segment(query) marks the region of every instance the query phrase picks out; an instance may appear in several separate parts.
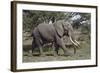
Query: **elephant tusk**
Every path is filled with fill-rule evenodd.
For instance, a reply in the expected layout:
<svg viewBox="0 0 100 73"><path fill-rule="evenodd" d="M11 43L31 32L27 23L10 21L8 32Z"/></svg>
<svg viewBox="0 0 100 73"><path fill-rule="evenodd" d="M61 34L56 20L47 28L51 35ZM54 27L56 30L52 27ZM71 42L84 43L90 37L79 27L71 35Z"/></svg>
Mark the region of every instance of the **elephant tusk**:
<svg viewBox="0 0 100 73"><path fill-rule="evenodd" d="M77 44L73 41L71 37L70 38L71 42L75 45L78 46L78 44Z"/></svg>
<svg viewBox="0 0 100 73"><path fill-rule="evenodd" d="M75 42L79 45L81 44L79 42L75 40Z"/></svg>

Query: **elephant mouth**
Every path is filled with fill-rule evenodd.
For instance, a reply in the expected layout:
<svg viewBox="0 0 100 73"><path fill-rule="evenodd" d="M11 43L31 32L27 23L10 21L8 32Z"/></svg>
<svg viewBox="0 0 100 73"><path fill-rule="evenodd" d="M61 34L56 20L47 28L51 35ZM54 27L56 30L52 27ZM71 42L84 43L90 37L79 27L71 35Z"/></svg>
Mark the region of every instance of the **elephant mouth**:
<svg viewBox="0 0 100 73"><path fill-rule="evenodd" d="M66 31L65 29L63 36L66 36L64 35L69 36L68 33L67 29Z"/></svg>

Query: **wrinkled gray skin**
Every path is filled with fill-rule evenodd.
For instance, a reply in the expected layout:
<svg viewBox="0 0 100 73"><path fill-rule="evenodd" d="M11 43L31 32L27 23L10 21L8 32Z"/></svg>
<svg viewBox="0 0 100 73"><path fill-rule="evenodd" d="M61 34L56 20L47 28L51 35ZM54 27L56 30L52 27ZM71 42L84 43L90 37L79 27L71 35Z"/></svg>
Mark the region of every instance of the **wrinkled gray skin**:
<svg viewBox="0 0 100 73"><path fill-rule="evenodd" d="M58 21L52 24L48 24L44 23L40 24L36 27L34 29L32 33L33 39L32 46L33 50L32 48L33 51L35 47L36 49L36 47L39 48L40 52L40 55L43 56L44 54L42 48L42 46L46 43L52 43L53 45L54 56L55 55L59 54L58 53L58 49L61 48L63 49L65 57L66 56L72 55L71 54L67 48L66 49L65 44L62 38L64 35L69 36L70 37L72 42L74 42L74 45L78 46L78 45L74 40L76 39L72 36L74 36L73 33L73 29L70 23L66 22L62 21L64 20L59 20L61 21Z"/></svg>

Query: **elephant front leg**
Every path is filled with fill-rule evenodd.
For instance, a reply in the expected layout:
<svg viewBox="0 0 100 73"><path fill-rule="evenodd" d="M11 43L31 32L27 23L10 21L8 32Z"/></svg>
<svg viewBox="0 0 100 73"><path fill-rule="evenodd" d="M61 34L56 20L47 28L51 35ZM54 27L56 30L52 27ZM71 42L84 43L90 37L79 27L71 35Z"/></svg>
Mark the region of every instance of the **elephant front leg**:
<svg viewBox="0 0 100 73"><path fill-rule="evenodd" d="M65 43L62 41L64 40L59 38L57 42L57 43L59 46L60 47L63 49L65 57L66 56L72 56L72 53L69 52L68 48L66 48Z"/></svg>
<svg viewBox="0 0 100 73"><path fill-rule="evenodd" d="M62 48L64 52L65 57L66 56L72 56L72 52L71 54L68 49L66 47L62 41L61 49Z"/></svg>

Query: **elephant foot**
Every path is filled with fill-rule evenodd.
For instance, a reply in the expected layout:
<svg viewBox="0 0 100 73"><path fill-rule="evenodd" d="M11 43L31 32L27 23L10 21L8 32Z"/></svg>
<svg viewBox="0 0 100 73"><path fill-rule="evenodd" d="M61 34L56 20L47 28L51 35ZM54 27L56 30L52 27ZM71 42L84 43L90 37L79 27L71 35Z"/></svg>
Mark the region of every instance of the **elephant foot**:
<svg viewBox="0 0 100 73"><path fill-rule="evenodd" d="M69 52L67 52L63 55L66 56L73 56L73 54Z"/></svg>
<svg viewBox="0 0 100 73"><path fill-rule="evenodd" d="M41 57L44 57L46 55L44 54L40 54Z"/></svg>
<svg viewBox="0 0 100 73"><path fill-rule="evenodd" d="M59 55L55 54L53 55L56 57Z"/></svg>

